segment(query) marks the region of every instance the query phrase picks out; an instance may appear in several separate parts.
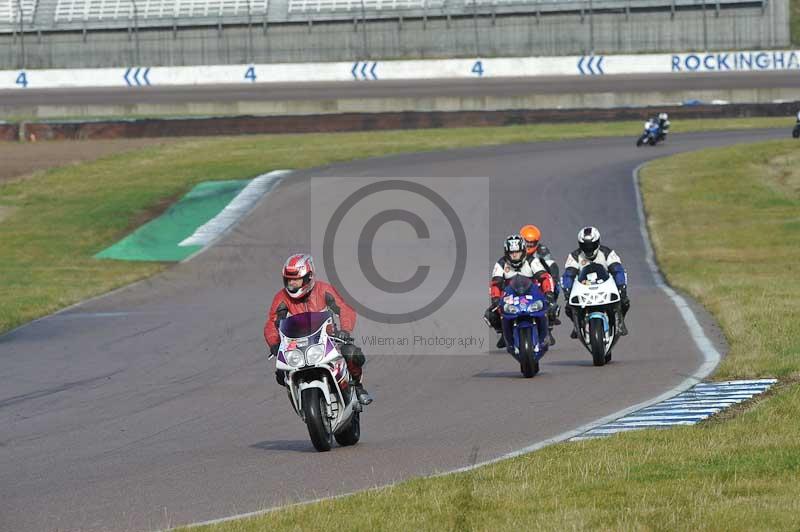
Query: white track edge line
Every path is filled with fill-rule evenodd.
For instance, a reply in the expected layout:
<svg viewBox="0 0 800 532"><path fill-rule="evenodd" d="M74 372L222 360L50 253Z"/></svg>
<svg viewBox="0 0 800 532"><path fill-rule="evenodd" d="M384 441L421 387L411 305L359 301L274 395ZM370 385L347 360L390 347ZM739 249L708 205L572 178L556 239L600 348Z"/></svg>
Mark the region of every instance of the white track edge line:
<svg viewBox="0 0 800 532"><path fill-rule="evenodd" d="M264 198L268 197L270 192L282 182L282 181L295 170L283 169L279 169L258 176L253 180L263 177L272 177L265 191L258 200L254 201L238 218L221 232L204 244L203 247L179 262L180 264L185 263L193 259L211 248L218 241L238 226L240 222L250 214ZM223 213L219 213L218 216Z"/></svg>
<svg viewBox="0 0 800 532"><path fill-rule="evenodd" d="M432 478L470 471L484 466L532 452L553 444L562 442L636 411L674 396L692 387L710 374L721 360L721 355L706 335L686 300L666 284L655 262L653 249L649 239L639 183L639 171L645 163L641 163L632 171L632 179L635 192L640 231L644 243L647 263L656 284L675 304L688 328L692 339L703 356L703 362L695 372L671 389L657 396L548 439L530 445L495 458L467 466L421 478ZM264 515L283 508L315 503L345 497L365 490L358 490L353 492L296 503L288 506L278 506L267 509L201 522L181 526L194 527L212 525L234 520ZM394 486L396 482L371 489Z"/></svg>

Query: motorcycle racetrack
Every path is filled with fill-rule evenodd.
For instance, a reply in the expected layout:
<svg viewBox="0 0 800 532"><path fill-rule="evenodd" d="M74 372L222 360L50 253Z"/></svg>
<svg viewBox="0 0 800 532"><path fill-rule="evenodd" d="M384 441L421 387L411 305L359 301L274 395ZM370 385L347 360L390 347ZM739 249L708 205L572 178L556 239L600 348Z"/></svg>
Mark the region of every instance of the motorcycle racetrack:
<svg viewBox="0 0 800 532"><path fill-rule="evenodd" d="M0 400L0 530L139 530L158 529L363 489L482 462L547 439L661 394L694 373L703 361L672 301L658 288L647 266L631 173L646 160L682 151L786 137L784 130L676 134L657 147L634 148L635 137L524 144L394 156L332 166L290 175L231 233L206 252L154 278L33 323L0 338L2 389ZM312 197L350 177L395 178L484 178L490 189L464 187L452 201L487 206L489 250L468 255L469 271L485 271L485 280L459 285L456 307L440 320L401 326L406 333L440 327L450 336L477 337L494 342L482 321L490 266L501 253L502 238L527 223L536 223L561 266L583 224L599 226L605 243L618 250L628 270L632 308L627 320L631 334L619 342L610 365L595 369L587 352L568 336L568 325L556 328L557 345L542 360L542 372L531 380L521 379L515 360L500 350L484 349L461 354L374 355L367 346L366 384L376 400L362 416L362 439L358 446L317 453L272 374L273 364L265 360L261 327L272 295L282 287L279 270L287 254L312 247ZM710 338L719 337L715 325L701 309L694 309ZM408 271L383 260L386 277L405 279ZM361 321L355 337L372 334ZM396 226L398 241L408 231Z"/></svg>

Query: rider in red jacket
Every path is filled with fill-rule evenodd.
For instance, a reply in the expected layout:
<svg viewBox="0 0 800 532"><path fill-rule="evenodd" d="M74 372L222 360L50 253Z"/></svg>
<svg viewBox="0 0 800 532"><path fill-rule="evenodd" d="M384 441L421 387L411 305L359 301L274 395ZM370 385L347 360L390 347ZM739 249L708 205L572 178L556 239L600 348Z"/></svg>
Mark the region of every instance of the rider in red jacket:
<svg viewBox="0 0 800 532"><path fill-rule="evenodd" d="M320 312L328 309L339 316L340 326L337 336L346 340L352 340L351 333L355 327L356 313L341 297L332 285L314 279L313 258L307 254L296 254L289 257L285 263L282 271L284 288L274 296L264 328L264 336L272 355L277 355L280 344L280 335L277 327L280 321L288 316L304 312ZM353 379L353 384L362 405L371 403L372 399L361 383L362 369L365 359L363 352L351 342L340 344L340 351L347 363L349 372ZM276 379L281 385L285 385L285 371L277 370Z"/></svg>

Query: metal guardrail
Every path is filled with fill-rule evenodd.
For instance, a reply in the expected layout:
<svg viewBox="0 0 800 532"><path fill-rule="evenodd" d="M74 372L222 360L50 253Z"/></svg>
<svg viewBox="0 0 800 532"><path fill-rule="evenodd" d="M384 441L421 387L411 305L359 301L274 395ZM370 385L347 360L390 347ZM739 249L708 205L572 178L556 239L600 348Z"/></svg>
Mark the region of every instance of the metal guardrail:
<svg viewBox="0 0 800 532"><path fill-rule="evenodd" d="M593 12L614 11L625 12L657 9L680 10L693 8L700 9L719 10L722 5L765 5L767 0L585 0L384 0L321 0L288 0L287 21L311 20L315 21L351 19L355 18L371 20L402 17L406 18L447 16L497 15L514 13Z"/></svg>
<svg viewBox="0 0 800 532"><path fill-rule="evenodd" d="M34 18L38 2L38 0L0 0L0 25L4 25L15 26L19 24L21 20L26 23L32 23Z"/></svg>
<svg viewBox="0 0 800 532"><path fill-rule="evenodd" d="M151 19L186 19L217 17L232 17L266 13L269 0L106 0L58 0L53 22L99 21L128 20L137 16L140 20Z"/></svg>

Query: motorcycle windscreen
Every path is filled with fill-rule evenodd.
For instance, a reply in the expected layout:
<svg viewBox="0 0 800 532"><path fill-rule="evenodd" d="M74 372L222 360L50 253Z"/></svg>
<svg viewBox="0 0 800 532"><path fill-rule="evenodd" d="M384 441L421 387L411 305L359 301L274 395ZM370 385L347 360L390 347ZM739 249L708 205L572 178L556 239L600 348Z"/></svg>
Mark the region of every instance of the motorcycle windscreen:
<svg viewBox="0 0 800 532"><path fill-rule="evenodd" d="M527 295L532 297L532 299L543 299L544 296L538 284L534 283L532 279L523 275L517 275L508 282L508 284L506 288L508 293L510 291L513 295L520 296Z"/></svg>
<svg viewBox="0 0 800 532"><path fill-rule="evenodd" d="M609 273L605 267L596 263L591 263L582 269L579 274L578 280L581 284L588 285L599 284L604 282L609 279Z"/></svg>
<svg viewBox="0 0 800 532"><path fill-rule="evenodd" d="M523 275L515 275L507 285L510 290L516 295L527 295L530 291L533 283L530 278Z"/></svg>
<svg viewBox="0 0 800 532"><path fill-rule="evenodd" d="M312 335L320 329L330 317L328 310L323 312L306 312L290 316L280 322L279 329L282 334L289 338L304 338Z"/></svg>

